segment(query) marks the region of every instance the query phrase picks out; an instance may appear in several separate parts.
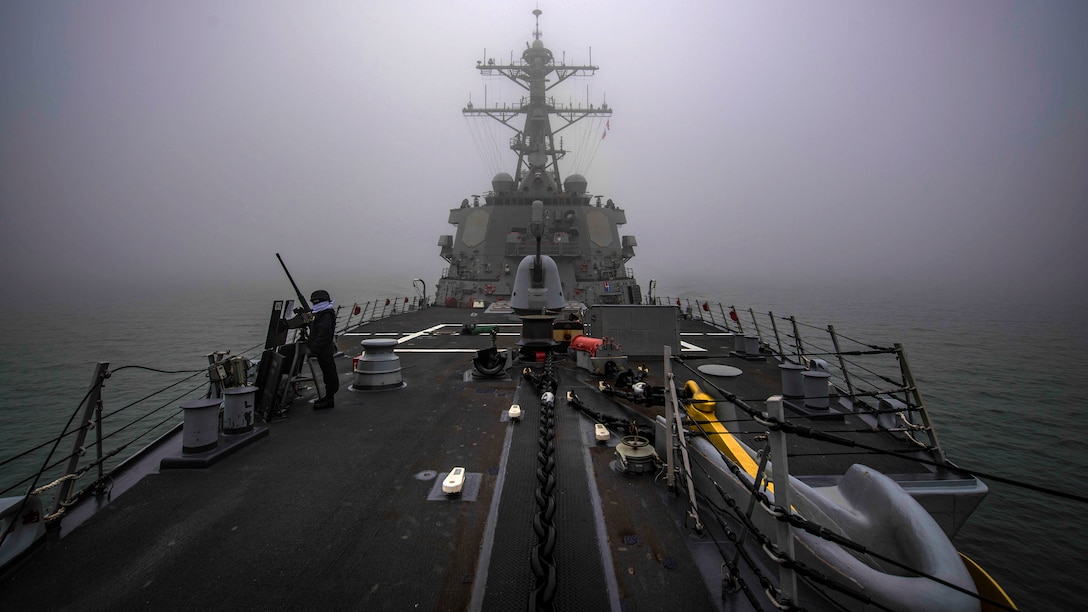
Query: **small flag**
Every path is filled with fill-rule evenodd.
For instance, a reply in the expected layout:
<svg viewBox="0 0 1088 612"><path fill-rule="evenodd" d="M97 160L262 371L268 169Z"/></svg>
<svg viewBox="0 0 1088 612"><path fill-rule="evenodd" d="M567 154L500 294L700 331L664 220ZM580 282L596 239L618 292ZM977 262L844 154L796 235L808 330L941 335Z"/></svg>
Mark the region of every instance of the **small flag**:
<svg viewBox="0 0 1088 612"><path fill-rule="evenodd" d="M390 299L387 298L387 299L385 303L386 306L389 306L391 303Z"/></svg>
<svg viewBox="0 0 1088 612"><path fill-rule="evenodd" d="M682 306L681 301L679 298L676 300L676 304L679 308L680 307Z"/></svg>
<svg viewBox="0 0 1088 612"><path fill-rule="evenodd" d="M406 296L404 299L404 303L408 303L409 301L408 297Z"/></svg>
<svg viewBox="0 0 1088 612"><path fill-rule="evenodd" d="M359 315L361 311L361 308L356 304L353 309L353 315Z"/></svg>
<svg viewBox="0 0 1088 612"><path fill-rule="evenodd" d="M738 316L736 312L735 307L731 307L730 317L734 322L738 322L739 320Z"/></svg>
<svg viewBox="0 0 1088 612"><path fill-rule="evenodd" d="M709 307L708 302L704 302L703 306L702 304L702 309L705 311L709 312Z"/></svg>

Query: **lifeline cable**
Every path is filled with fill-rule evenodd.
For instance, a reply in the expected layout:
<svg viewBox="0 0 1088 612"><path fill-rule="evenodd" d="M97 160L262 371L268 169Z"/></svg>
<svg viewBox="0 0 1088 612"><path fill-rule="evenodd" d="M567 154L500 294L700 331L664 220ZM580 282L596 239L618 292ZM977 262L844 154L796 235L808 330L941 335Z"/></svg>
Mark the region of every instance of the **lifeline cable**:
<svg viewBox="0 0 1088 612"><path fill-rule="evenodd" d="M103 437L103 441L109 439L135 424L153 415L172 403L198 390L203 383L170 400L156 408ZM177 415L176 411L135 438L104 455L101 460L96 460L89 463L87 467L92 467L104 460L116 455L120 451L164 424ZM63 462L76 455L70 454L60 458L55 462L45 467L46 471L58 467ZM75 429L70 433L90 425L85 425ZM80 471L81 475L87 469L85 468Z"/></svg>
<svg viewBox="0 0 1088 612"><path fill-rule="evenodd" d="M750 492L776 520L789 522L792 526L802 529L811 534L862 554L871 556L899 567L919 576L1004 609L1015 609L932 575L906 565L872 550L818 524L788 511L783 507L770 504L766 493L748 486L747 479L741 478L739 471L731 461L723 457L726 465L742 485L748 488ZM786 567L798 570L810 578L814 578L809 572L821 577L818 581L837 590L843 590L825 582L830 580L798 561L787 557L779 551L775 560ZM770 538L764 535L752 523L748 526L753 530L762 545L769 545L777 550ZM728 497L704 467L703 472L723 497ZM706 439L706 432L700 427L696 427L699 433ZM743 522L749 523L749 519L745 517ZM736 506L729 504L736 511Z"/></svg>
<svg viewBox="0 0 1088 612"><path fill-rule="evenodd" d="M43 467L39 470L21 501L19 507L14 516L19 517L26 505L27 500L32 492L35 488L39 479L44 472L49 461L59 444L61 437L58 437L52 448L43 463ZM93 392L100 388L108 372L103 372L92 384L71 415L65 426L64 431L69 427L85 401L91 396ZM3 533L0 533L0 546L2 546L8 534L13 532L13 530L5 529Z"/></svg>
<svg viewBox="0 0 1088 612"><path fill-rule="evenodd" d="M782 421L756 411L733 394L711 383L707 383L724 396L725 400L732 403L746 413L755 421L771 429L780 428L787 432L803 437L832 443L842 446L859 448L873 453L891 456L952 471L964 476L986 479L1083 503L1088 503L1088 497L1015 480L976 470L962 467L949 463L916 457L901 453L882 449L830 434L808 426L798 425L788 420ZM681 365L684 365L682 360L677 359Z"/></svg>
<svg viewBox="0 0 1088 612"><path fill-rule="evenodd" d="M698 453L694 453L695 463L715 488L732 512L751 534L765 549L778 551L774 542L757 527L752 519L742 512L736 500L727 494L702 464L703 457ZM848 587L837 583L817 571L803 565L792 567L804 576L858 600L885 610L890 609L874 601L866 595L854 592ZM740 475L739 467L726 459L725 465L745 488L765 505L766 496ZM779 609L783 607L778 599L771 597L771 590L778 591L771 581L754 565L749 566L754 571L767 594ZM716 512L721 511L706 497L707 502ZM774 559L781 564L780 558ZM700 493L701 498L706 496Z"/></svg>

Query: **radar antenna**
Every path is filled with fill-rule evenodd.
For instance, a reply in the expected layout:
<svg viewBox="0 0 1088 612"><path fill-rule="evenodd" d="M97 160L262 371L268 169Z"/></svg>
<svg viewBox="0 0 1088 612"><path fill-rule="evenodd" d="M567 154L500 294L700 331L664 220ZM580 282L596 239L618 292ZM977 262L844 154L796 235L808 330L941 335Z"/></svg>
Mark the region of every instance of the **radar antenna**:
<svg viewBox="0 0 1088 612"><path fill-rule="evenodd" d="M517 154L517 164L513 175L515 190L541 196L558 193L563 189L563 182L558 163L568 152L555 145L555 135L587 117L608 117L613 113L606 103L600 105L576 106L557 103L547 92L572 76L592 76L598 68L593 65L569 65L564 62L556 65L553 53L542 43L539 22L541 9L532 10L535 17L534 41L523 52L520 60L511 59L508 64L495 63L491 58L477 63L476 68L483 74L489 76L496 74L504 76L527 93L518 104L500 106L493 105L485 98L483 108L470 104L461 110L466 117L486 117L499 122L514 132L509 141L510 149ZM552 117L563 122L555 128L551 123ZM525 122L519 127L513 123L519 117Z"/></svg>

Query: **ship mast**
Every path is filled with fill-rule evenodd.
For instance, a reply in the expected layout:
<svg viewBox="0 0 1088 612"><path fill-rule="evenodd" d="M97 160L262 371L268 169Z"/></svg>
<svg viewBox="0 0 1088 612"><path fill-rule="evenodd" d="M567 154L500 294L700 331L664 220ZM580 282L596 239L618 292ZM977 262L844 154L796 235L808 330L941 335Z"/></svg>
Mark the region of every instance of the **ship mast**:
<svg viewBox="0 0 1088 612"><path fill-rule="evenodd" d="M519 156L514 177L516 191L531 194L553 194L561 191L562 179L558 162L567 152L555 146L554 135L586 117L610 116L613 112L604 102L598 108L558 104L547 96L548 91L572 76L592 76L599 67L591 65L571 66L562 63L556 65L551 51L544 46L539 27L540 9L535 9L536 27L533 33L534 40L522 54L521 60L504 65L495 63L494 59L477 62L477 67L485 77L498 73L529 92L516 108L504 107L475 108L470 104L463 109L464 116L487 116L514 130L515 134L510 140L510 148ZM553 131L550 118L554 115L566 122ZM523 127L519 129L511 124L518 115L525 115Z"/></svg>

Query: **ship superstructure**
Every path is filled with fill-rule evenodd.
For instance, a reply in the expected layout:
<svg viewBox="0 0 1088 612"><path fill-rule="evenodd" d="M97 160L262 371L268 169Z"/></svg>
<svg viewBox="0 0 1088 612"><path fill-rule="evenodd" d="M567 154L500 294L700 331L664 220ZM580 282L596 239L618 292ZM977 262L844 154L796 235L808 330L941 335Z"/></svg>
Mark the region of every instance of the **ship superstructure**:
<svg viewBox="0 0 1088 612"><path fill-rule="evenodd" d="M625 212L610 199L589 193L587 179L578 173L562 177L560 162L568 151L556 143L556 134L589 117L610 117L613 111L607 104L580 106L557 103L548 92L573 76L593 76L598 66L557 64L552 52L542 42L539 27L540 10L535 11L538 21L533 40L518 60L503 65L490 58L476 62L482 75L502 75L528 92L517 105L474 107L470 102L463 110L464 116L490 118L513 130L509 148L518 155L514 173L500 172L493 177L490 193L463 199L460 207L450 210L449 223L457 227L455 234L439 237L440 254L449 264L437 286L436 303L451 306L468 306L481 301L485 304L510 299L519 262L536 253L536 241L530 231L533 201L542 202L544 211L541 254L553 258L559 269L563 293L569 301L587 304L640 304L642 293L626 263L634 256L635 237L619 235L619 227L626 223ZM514 125L522 117L522 128ZM553 129L553 118L561 124Z"/></svg>

